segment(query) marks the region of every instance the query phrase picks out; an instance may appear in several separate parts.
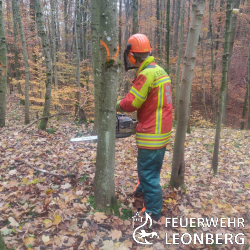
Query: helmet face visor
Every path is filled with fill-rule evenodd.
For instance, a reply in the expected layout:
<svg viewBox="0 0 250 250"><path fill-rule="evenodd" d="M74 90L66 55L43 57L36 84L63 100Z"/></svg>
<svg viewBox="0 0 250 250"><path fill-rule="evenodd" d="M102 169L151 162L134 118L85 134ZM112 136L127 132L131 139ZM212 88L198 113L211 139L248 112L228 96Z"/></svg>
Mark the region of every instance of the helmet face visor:
<svg viewBox="0 0 250 250"><path fill-rule="evenodd" d="M127 70L138 68L133 64L131 64L128 57L129 57L129 53L131 52L129 52L131 48L131 44L128 44L127 47L124 52L124 61L125 71L129 71Z"/></svg>

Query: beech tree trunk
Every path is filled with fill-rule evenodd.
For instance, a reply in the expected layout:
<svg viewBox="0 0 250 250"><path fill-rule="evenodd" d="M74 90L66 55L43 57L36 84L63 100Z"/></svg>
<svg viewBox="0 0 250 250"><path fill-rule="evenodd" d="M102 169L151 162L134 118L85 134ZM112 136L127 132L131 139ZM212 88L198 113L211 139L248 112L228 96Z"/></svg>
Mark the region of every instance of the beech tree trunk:
<svg viewBox="0 0 250 250"><path fill-rule="evenodd" d="M6 105L6 90L7 72L7 47L5 34L4 19L2 5L2 0L0 0L0 127L4 127L5 125Z"/></svg>
<svg viewBox="0 0 250 250"><path fill-rule="evenodd" d="M178 105L179 101L179 83L180 67L182 55L183 49L183 30L184 24L185 12L186 0L183 0L182 7L181 21L180 34L180 38L178 54L177 65L176 79L175 90L175 120L177 120Z"/></svg>
<svg viewBox="0 0 250 250"><path fill-rule="evenodd" d="M202 100L204 105L205 115L206 121L208 120L207 111L205 97L205 63L204 50L202 38L200 37L201 50L202 54L202 88L203 96Z"/></svg>
<svg viewBox="0 0 250 250"><path fill-rule="evenodd" d="M175 57L177 55L178 45L178 38L179 28L179 24L181 8L181 0L174 0L176 1L175 16L175 24L173 40L173 56ZM179 42L182 43L182 41Z"/></svg>
<svg viewBox="0 0 250 250"><path fill-rule="evenodd" d="M100 4L101 9L100 18L100 34L102 41L108 46L110 53L110 58L107 57L107 52L104 46L101 47L101 68L100 101L101 104L99 108L100 112L99 115L98 142L97 147L96 168L94 184L94 198L97 208L101 208L110 211L116 206L116 201L114 177L115 149L116 118L117 83L119 66L114 57L118 52L117 27L117 0L102 0Z"/></svg>
<svg viewBox="0 0 250 250"><path fill-rule="evenodd" d="M230 68L230 64L233 52L234 43L235 39L236 30L237 14L234 14L232 11L232 17L231 26L229 48L229 63L228 68ZM224 101L222 115L222 124L225 124L226 120L226 114L228 99L228 83L226 83L226 86L224 95ZM233 0L232 8L234 9L234 8L238 9L240 4L240 0Z"/></svg>
<svg viewBox="0 0 250 250"><path fill-rule="evenodd" d="M132 33L135 34L139 32L138 19L138 0L132 0L133 2L133 6L132 10L133 16L132 20L133 22L133 29Z"/></svg>
<svg viewBox="0 0 250 250"><path fill-rule="evenodd" d="M250 130L250 38L249 40L249 48L248 63L248 81L247 79L248 83L248 118L247 129Z"/></svg>
<svg viewBox="0 0 250 250"><path fill-rule="evenodd" d="M13 6L13 1L15 1L16 0L12 0L12 4L13 22L13 26L14 44L14 59L15 77L16 81L17 79L17 83L18 93L22 95L23 95L23 93L20 82L19 81L20 76L19 67L18 57L17 40L17 25L16 18L14 18L16 15L16 10Z"/></svg>
<svg viewBox="0 0 250 250"><path fill-rule="evenodd" d="M20 5L18 0L15 0L11 3L13 3L13 8L15 8L16 9L15 14L16 12L16 16L13 17L16 18L19 28L19 32L21 37L22 48L24 61L25 71L25 124L29 124L30 120L29 115L29 80L30 76L29 71L28 56L26 44L26 40L23 28L20 11Z"/></svg>
<svg viewBox="0 0 250 250"><path fill-rule="evenodd" d="M195 63L197 47L200 33L201 27L205 6L205 0L194 0L192 8L192 13L188 36L186 49L184 59L182 78L180 92L179 105L177 124L174 146L173 158L171 178L171 186L178 188L184 184L185 165L184 156L184 147L187 128L188 118L188 112L189 106L192 81Z"/></svg>
<svg viewBox="0 0 250 250"><path fill-rule="evenodd" d="M169 64L169 60L170 54L169 56L170 50L170 0L167 0L167 5L166 22L166 48L165 46L166 53L165 51L166 55L166 71L169 75L170 73Z"/></svg>
<svg viewBox="0 0 250 250"><path fill-rule="evenodd" d="M50 112L51 99L52 79L52 69L50 53L49 46L48 38L45 31L44 26L44 20L40 0L35 0L36 19L38 34L41 38L43 50L44 58L45 56L46 70L46 87L45 100L43 113L42 117L48 117ZM47 125L48 121L48 118L43 118L40 122L38 126L39 129L46 130Z"/></svg>
<svg viewBox="0 0 250 250"><path fill-rule="evenodd" d="M213 53L214 47L213 34L212 19L211 17L213 9L214 1L215 0L210 0L209 3L209 24L210 40L211 58L211 68L210 79L212 91L212 101L213 119L214 124L216 121L216 113L215 96L215 88L213 79L214 61L214 51Z"/></svg>
<svg viewBox="0 0 250 250"><path fill-rule="evenodd" d="M218 170L218 158L219 150L220 136L222 120L222 116L224 101L224 95L228 78L229 55L230 42L231 22L232 4L232 0L227 0L226 20L225 33L225 37L223 53L222 64L222 77L219 95L219 106L217 123L216 127L216 131L214 147L212 164L212 168L214 172L214 175L216 175Z"/></svg>
<svg viewBox="0 0 250 250"><path fill-rule="evenodd" d="M93 67L94 79L94 100L95 104L94 115L94 134L97 134L98 130L99 116L99 101L100 83L102 75L101 76L101 71L100 66L101 68L100 59L100 15L99 11L100 6L99 5L98 0L95 0L91 1L91 28L92 48Z"/></svg>
<svg viewBox="0 0 250 250"><path fill-rule="evenodd" d="M50 0L51 12L51 27L52 45L52 56L53 64L54 80L54 84L56 88L58 85L57 67L56 63L57 61L56 43L56 33L55 29L56 25L55 20L55 11L54 0Z"/></svg>

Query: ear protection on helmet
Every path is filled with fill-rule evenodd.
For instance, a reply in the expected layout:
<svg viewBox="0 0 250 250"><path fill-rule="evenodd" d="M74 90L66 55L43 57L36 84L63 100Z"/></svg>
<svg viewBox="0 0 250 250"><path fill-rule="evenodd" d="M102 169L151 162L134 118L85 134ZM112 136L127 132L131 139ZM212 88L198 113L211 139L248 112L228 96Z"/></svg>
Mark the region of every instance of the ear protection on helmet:
<svg viewBox="0 0 250 250"><path fill-rule="evenodd" d="M131 64L135 64L136 62L137 61L135 56L134 53L130 52L128 54L128 59Z"/></svg>

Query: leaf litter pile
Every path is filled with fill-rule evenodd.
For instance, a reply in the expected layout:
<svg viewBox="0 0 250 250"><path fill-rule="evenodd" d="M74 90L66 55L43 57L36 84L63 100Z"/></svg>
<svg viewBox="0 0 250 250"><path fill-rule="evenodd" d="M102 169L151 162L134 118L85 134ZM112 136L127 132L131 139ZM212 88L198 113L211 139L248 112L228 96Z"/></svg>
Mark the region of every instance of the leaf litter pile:
<svg viewBox="0 0 250 250"><path fill-rule="evenodd" d="M120 210L110 216L94 209L94 191L93 186L95 169L96 143L90 142L73 143L68 140L74 137L81 131L87 132L84 126L76 126L71 122L72 118L54 118L49 121L49 129L45 131L38 131L36 124L20 133L16 133L23 127L21 113L23 108L13 102L7 109L7 127L0 130L0 227L7 249L73 249L98 249L107 250L118 249L122 250L133 249L249 249L250 239L250 132L227 129L223 129L221 136L218 176L214 177L211 171L211 163L215 129L194 128L191 134L187 136L185 146L185 160L186 164L185 179L185 187L178 190L172 189L169 185L173 149L174 133L165 155L161 176L161 184L163 192L163 205L161 223L153 223L153 231L157 232L159 238L146 238L152 245L140 245L133 240L133 232L140 224L136 224L132 229L132 214L142 207L143 200L139 198L133 198L133 189L137 181L137 173L136 166L137 150L134 136L116 140L115 178L116 190ZM191 242L187 245L182 244L178 238L178 245L173 245L173 236L179 232L179 238L184 234L202 234L210 233L214 235L218 233L244 234L244 244L240 245L229 241L226 245L222 235L217 244L202 244ZM228 225L225 219L225 227L196 226L188 225L182 228L178 220L176 228L170 225L165 226L165 219L172 218L219 218L228 218L232 219L244 218L244 227L236 225ZM144 242L144 238L137 237L138 241Z"/></svg>

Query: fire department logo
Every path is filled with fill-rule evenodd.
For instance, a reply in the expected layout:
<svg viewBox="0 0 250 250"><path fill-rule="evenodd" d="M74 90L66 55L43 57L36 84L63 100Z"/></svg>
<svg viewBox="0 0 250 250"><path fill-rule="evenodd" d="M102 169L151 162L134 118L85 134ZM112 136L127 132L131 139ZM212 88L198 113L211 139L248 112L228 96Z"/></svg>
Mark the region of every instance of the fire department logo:
<svg viewBox="0 0 250 250"><path fill-rule="evenodd" d="M159 238L157 232L153 232L150 228L152 227L152 218L145 212L146 217L145 222L134 230L133 234L133 238L137 243L142 244L154 244L150 242L149 242L146 237L151 238ZM142 223L143 219L143 217L139 215L138 211L135 216L132 217L133 221L133 227L134 229L134 224L135 222L139 222ZM147 225L148 222L150 224L146 230L138 230ZM138 239L144 239L144 242L138 241ZM137 237L136 235L137 233ZM138 235L139 233L139 237Z"/></svg>

